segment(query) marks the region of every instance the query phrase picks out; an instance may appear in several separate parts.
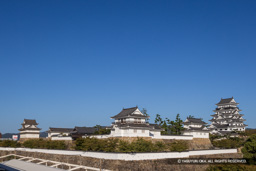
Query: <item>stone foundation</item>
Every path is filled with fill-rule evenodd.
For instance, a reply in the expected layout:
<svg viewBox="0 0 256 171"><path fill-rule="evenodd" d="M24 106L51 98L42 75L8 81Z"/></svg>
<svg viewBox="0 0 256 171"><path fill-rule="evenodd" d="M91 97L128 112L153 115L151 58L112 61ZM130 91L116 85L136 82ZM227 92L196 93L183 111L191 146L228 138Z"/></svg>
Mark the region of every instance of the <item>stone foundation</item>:
<svg viewBox="0 0 256 171"><path fill-rule="evenodd" d="M98 159L96 158L86 157L71 155L49 154L45 153L20 151L16 151L16 154L19 155L38 158L43 159L50 160L67 163L82 165L88 166L105 169L113 170L118 171L118 170L127 171L155 171L164 170L168 171L170 170L181 171L185 170L194 171L205 171L209 165L205 165L201 164L202 165L192 164L194 165L188 164L174 164L172 163L172 159L150 160L133 161L113 160ZM242 154L240 153L236 153L238 154L231 153L233 154L226 154L206 155L194 156L190 158L242 158ZM15 153L15 151L0 151L0 156L3 156L9 154Z"/></svg>

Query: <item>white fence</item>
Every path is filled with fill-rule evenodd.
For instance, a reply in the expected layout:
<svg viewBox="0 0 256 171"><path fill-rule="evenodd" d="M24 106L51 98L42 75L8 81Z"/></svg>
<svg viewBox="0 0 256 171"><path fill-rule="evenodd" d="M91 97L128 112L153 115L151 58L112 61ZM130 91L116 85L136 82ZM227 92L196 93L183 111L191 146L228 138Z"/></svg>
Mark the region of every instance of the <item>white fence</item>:
<svg viewBox="0 0 256 171"><path fill-rule="evenodd" d="M92 137L90 138L94 137L93 138L103 139L107 138L111 138L111 136L109 135L92 135L88 136L84 136L81 138Z"/></svg>
<svg viewBox="0 0 256 171"><path fill-rule="evenodd" d="M230 149L210 150L199 150L195 151L175 152L162 152L142 153L116 153L96 152L88 152L78 151L58 150L37 149L21 148L10 148L0 147L0 151L18 151L37 152L50 154L71 155L77 155L81 156L97 158L101 159L120 160L150 160L159 159L180 158L184 158L197 155L207 155L220 154L233 153L237 153L237 149Z"/></svg>
<svg viewBox="0 0 256 171"><path fill-rule="evenodd" d="M0 138L0 140L14 140L11 138Z"/></svg>
<svg viewBox="0 0 256 171"><path fill-rule="evenodd" d="M51 137L51 140L59 140L68 141L66 140L72 141L72 137L67 137L69 136L65 137Z"/></svg>
<svg viewBox="0 0 256 171"><path fill-rule="evenodd" d="M155 139L161 139L176 140L193 140L193 136L191 135L161 135L159 136L153 136L150 138ZM83 136L83 138L90 137L98 138L100 139L111 138L111 137L113 138L118 137L118 136L104 135L92 135L88 136ZM139 137L137 136L126 136L129 137ZM121 136L119 136L119 137L123 137Z"/></svg>
<svg viewBox="0 0 256 171"><path fill-rule="evenodd" d="M191 135L160 135L162 136L151 137L154 139L168 139L171 140L169 139L178 140L193 140L193 136Z"/></svg>

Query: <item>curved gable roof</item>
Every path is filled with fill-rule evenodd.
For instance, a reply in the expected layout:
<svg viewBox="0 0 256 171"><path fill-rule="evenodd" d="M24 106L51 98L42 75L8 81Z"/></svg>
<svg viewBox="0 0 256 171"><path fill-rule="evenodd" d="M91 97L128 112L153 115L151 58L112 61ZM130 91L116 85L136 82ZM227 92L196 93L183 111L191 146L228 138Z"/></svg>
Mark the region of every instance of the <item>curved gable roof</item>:
<svg viewBox="0 0 256 171"><path fill-rule="evenodd" d="M232 103L236 103L234 100L233 96L232 98L221 99L219 103L217 103L217 105L220 104Z"/></svg>
<svg viewBox="0 0 256 171"><path fill-rule="evenodd" d="M138 109L139 111L138 107L131 107L133 108L128 108L124 109L118 114L110 118L124 118L128 116L132 116L143 117L148 117L146 116L142 114L143 115L137 114L132 114Z"/></svg>
<svg viewBox="0 0 256 171"><path fill-rule="evenodd" d="M23 124L28 125L37 125L39 124L35 121L37 120L31 119L24 119L24 120Z"/></svg>

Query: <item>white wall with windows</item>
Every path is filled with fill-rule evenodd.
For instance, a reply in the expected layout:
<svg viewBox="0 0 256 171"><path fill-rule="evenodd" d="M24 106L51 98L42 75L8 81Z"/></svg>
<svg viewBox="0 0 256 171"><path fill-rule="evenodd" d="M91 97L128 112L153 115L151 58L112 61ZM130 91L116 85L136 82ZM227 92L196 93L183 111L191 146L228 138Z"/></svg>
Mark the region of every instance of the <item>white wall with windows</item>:
<svg viewBox="0 0 256 171"><path fill-rule="evenodd" d="M209 132L202 132L204 131L200 132L199 131L197 132L192 132L186 131L182 134L185 135L191 135L195 138L209 138Z"/></svg>

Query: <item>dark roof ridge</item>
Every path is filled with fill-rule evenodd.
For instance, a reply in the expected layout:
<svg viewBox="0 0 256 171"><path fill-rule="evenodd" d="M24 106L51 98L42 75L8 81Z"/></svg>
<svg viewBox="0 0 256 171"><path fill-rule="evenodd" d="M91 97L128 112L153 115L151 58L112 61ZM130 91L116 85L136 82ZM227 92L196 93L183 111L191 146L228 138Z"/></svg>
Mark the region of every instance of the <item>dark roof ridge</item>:
<svg viewBox="0 0 256 171"><path fill-rule="evenodd" d="M124 107L121 112L120 112L116 115L111 117L112 119L115 118L124 118L133 116L132 114L138 109L139 110L137 106L136 107L128 108L124 109ZM134 116L139 117L144 117L142 118L148 117L143 114L140 116L141 115L136 115L136 113Z"/></svg>
<svg viewBox="0 0 256 171"><path fill-rule="evenodd" d="M221 100L215 105L222 104L231 103L232 99L233 101L234 99L233 95L231 98L224 98L226 99L221 98Z"/></svg>
<svg viewBox="0 0 256 171"><path fill-rule="evenodd" d="M24 119L24 124L34 125L38 125L38 124L35 119ZM23 123L22 122L22 124L23 124Z"/></svg>
<svg viewBox="0 0 256 171"><path fill-rule="evenodd" d="M139 108L136 106L136 107L124 108L122 109L125 110L133 109L137 108L135 109Z"/></svg>

